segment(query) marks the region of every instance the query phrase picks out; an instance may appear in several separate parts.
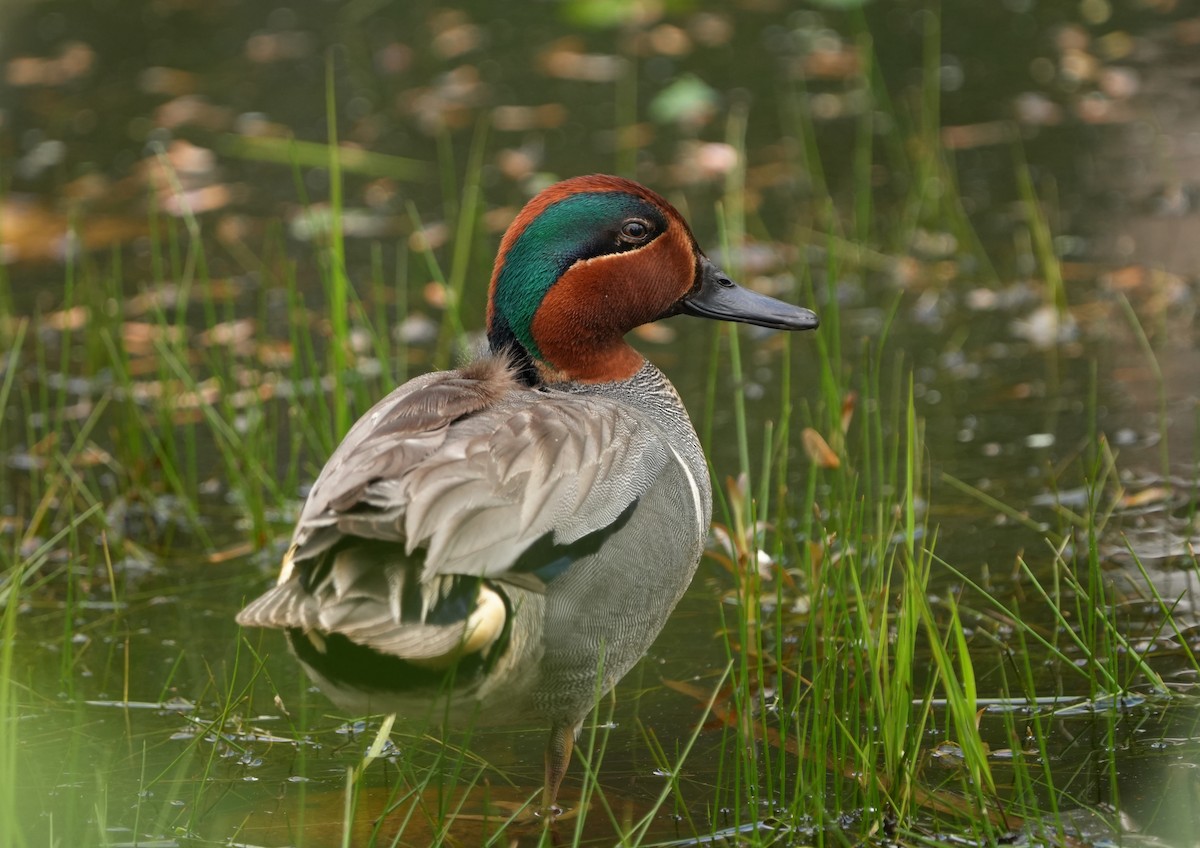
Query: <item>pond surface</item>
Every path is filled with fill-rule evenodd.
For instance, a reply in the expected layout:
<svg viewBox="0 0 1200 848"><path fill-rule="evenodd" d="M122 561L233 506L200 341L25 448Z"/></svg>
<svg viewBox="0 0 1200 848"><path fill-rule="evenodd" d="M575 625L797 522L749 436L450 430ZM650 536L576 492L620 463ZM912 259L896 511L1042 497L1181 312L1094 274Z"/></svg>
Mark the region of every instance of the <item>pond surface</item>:
<svg viewBox="0 0 1200 848"><path fill-rule="evenodd" d="M1147 4L1135 13L1101 3L967 4L932 15L923 4L651 3L325 3L72 3L30 0L0 9L0 331L5 341L0 522L15 629L3 713L14 799L28 844L341 844L348 769L359 767L380 723L339 715L304 679L277 634L239 634L232 615L271 580L305 489L331 447L329 406L326 241L331 222L326 113L335 111L342 157L347 269L356 291L347 405L356 415L397 381L453 360L459 343L445 308L461 281L461 325L476 342L495 243L525 198L556 178L597 171L633 175L679 204L704 245L744 282L836 317L847 386L881 358L883 421L899 423L910 370L916 412L923 422L924 519L937 533L929 596L955 596L968 579L1023 610L1041 633L1064 632L1050 605L1031 602L1031 578L1057 585L1054 548L1087 550L1088 535L1072 522L1093 496L1109 519L1093 538L1107 579L1098 596L1133 654L1146 656L1171 695L1137 684L1113 702L1055 669L1038 667L1037 693L1070 700L1047 721L1064 811L1082 840L1194 840L1200 829L1193 802L1200 756L1190 650L1200 621L1193 550L1199 374L1195 314L1200 216L1200 18L1189 4ZM588 817L583 836L600 844L650 810L648 842L779 827L782 843L834 837L780 821L785 799L769 797L747 814L731 787L731 724L706 713L707 695L725 685L738 582L710 557L653 649L584 731L604 753L596 775L609 808ZM475 820L535 797L542 781L542 728L481 728L442 747L437 730L399 725L360 785L353 840L431 844L457 809L450 839L475 844L495 826ZM712 327L678 318L637 333L636 344L674 380L703 435L720 485L740 467L733 395L746 397L753 466L788 390L804 422L822 395L814 339L742 332L740 384ZM1012 650L973 639L980 699L997 698L980 727L993 736L1015 708L1001 684ZM789 493L804 492L813 470L799 424L787 436ZM791 609L765 639L782 645L804 614L803 591L779 590ZM939 140L952 167L939 172L911 151ZM563 792L568 804L587 787L577 762ZM1116 457L1110 474L1091 464L1101 440ZM742 220L727 198L744 202L745 241L724 225ZM507 837L536 844L538 828L515 826ZM940 124L923 128L932 94ZM261 462L230 459L239 444Z"/></svg>

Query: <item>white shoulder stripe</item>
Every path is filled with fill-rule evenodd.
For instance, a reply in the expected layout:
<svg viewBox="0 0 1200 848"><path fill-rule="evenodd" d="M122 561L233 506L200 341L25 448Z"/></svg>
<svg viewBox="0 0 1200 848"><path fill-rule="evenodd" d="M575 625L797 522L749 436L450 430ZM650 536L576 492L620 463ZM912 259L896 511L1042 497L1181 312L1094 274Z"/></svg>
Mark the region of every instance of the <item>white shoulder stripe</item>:
<svg viewBox="0 0 1200 848"><path fill-rule="evenodd" d="M699 538L706 539L709 527L704 526L704 511L702 499L698 484L689 465L669 441L665 442L687 477L693 499L694 511Z"/></svg>

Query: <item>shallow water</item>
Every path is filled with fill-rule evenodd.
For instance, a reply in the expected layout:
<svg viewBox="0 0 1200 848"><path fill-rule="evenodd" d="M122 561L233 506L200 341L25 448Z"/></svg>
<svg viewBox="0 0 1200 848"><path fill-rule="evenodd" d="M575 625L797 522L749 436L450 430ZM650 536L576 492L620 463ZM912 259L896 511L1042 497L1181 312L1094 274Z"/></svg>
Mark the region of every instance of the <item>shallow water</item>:
<svg viewBox="0 0 1200 848"><path fill-rule="evenodd" d="M1183 627L1193 627L1196 571L1185 564L1192 539L1197 381L1194 309L1197 160L1193 130L1194 27L1185 10L1082 20L1076 4L992 5L941 17L942 141L953 148L962 202L993 266L987 269L943 215L904 206L914 171L887 164L920 81L925 10L902 4L866 9L884 77L900 102L879 110L871 242L880 252L865 268L829 266L823 244L804 244L807 232L826 230L816 182L851 209L855 166L846 156L863 107L857 14L795 8L783 3L704 4L672 13L614 3L438 8L426 4L158 5L123 12L42 1L0 11L0 167L12 187L0 200L9 316L30 317L45 357L23 359L3 422L2 531L25 556L50 539L38 582L22 595L12 675L21 810L28 810L30 845L58 838L145 844L205 840L267 844L339 842L347 768L360 762L378 723L358 726L309 689L275 634L241 641L232 614L269 580L293 515L267 514L268 538L259 538L208 437L169 446L193 462L200 535L145 449L143 467L95 475L111 530L52 536L91 505L47 487L46 434L77 431L51 413L62 401L86 415L114 387L93 328L59 312L69 287L90 304L87 273L63 271L63 256L77 252L101 279L119 255L118 288L97 306L136 320L136 294L151 291L170 304L189 261L176 246L154 246L146 207L175 215L184 191L209 244L209 279L186 313L195 334L219 324L251 345L243 360L263 374L297 309L282 294L291 256L306 304L320 312L323 295L314 257L321 221L304 215L300 192L320 203L329 192L326 172L271 138L324 141L326 57L333 50L340 139L367 150L427 163L416 171L397 159L345 174L350 275L385 331L404 326L396 359L410 375L431 367L442 293L418 248L429 241L449 268L454 233L445 224L478 127L485 127L481 223L463 297L466 329L478 327L491 253L500 231L530 190L556 176L625 169L679 202L712 254L720 241L712 209L735 153L725 137L745 113L750 246L723 258L745 281L807 299L797 267L811 268L818 312L838 299L847 369L858 367L859 344L889 328L889 399L912 367L917 411L924 421L930 512L939 556L1004 599L1029 590L1013 566L1019 554L1044 579L1053 562L1044 534L952 484L959 480L1054 530L1084 482L1075 462L1098 427L1115 450L1128 493L1100 541L1124 634L1160 646L1153 663L1179 699L1131 698L1111 739L1088 709L1056 716L1051 745L1080 805L1095 806L1118 792L1135 824L1172 841L1196 833L1181 805L1198 762L1193 672L1174 644L1194 637L1166 632L1117 530L1123 528ZM706 717L694 691L715 691L729 659L720 621L730 577L709 559L649 656L601 706L595 739L606 746L598 779L617 821L635 821L667 785L663 770ZM425 844L455 795L389 793L446 770L438 743L409 726L370 773L356 825L386 833L404 815L410 844ZM672 377L704 432L718 481L738 468L732 411L724 401L705 414L711 327L675 318L637 342ZM728 733L708 722L679 775L679 797L650 823L654 839L684 838L748 820L728 808ZM541 784L541 730L476 730L465 769L479 781L453 832L475 842L483 795L502 804L533 798ZM790 356L795 399L818 396L811 338L796 336L785 354L776 335L743 334L751 435L778 414L782 356ZM1035 239L1020 215L1013 151L1017 137L1056 234L1072 321L1056 323L1039 276ZM279 388L274 439L303 462L279 472L295 502L323 458ZM804 170L795 105L808 105L824 159L820 175ZM1003 653L979 643L980 696L996 693ZM1160 355L1162 392L1121 301L1126 299ZM355 408L387 388L364 356ZM116 402L93 432L99 447L122 440ZM796 433L789 488L803 490L807 464ZM590 839L609 841L608 810L587 816ZM1047 671L1047 695L1089 696ZM955 592L958 578L935 571L931 593ZM165 381L149 342L144 382ZM615 28L579 22L606 13L630 16ZM1057 627L1043 605L1024 606L1048 633ZM130 476L153 483L136 497L121 488ZM419 239L411 233L410 201L425 224ZM576 763L565 791L579 793L583 771ZM738 390L722 370L717 398ZM1118 757L1118 787L1109 784L1108 757ZM1002 704L981 719L1002 726ZM47 518L24 538L40 508Z"/></svg>

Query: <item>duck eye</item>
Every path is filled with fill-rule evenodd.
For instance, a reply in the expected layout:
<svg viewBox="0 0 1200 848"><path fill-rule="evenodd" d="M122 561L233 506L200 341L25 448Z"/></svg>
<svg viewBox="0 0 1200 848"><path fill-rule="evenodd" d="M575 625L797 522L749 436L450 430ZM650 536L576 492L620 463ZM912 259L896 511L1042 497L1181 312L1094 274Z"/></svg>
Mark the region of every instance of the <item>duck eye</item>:
<svg viewBox="0 0 1200 848"><path fill-rule="evenodd" d="M650 227L647 222L640 219L630 219L623 222L620 232L620 239L627 243L636 244L646 241L651 232Z"/></svg>

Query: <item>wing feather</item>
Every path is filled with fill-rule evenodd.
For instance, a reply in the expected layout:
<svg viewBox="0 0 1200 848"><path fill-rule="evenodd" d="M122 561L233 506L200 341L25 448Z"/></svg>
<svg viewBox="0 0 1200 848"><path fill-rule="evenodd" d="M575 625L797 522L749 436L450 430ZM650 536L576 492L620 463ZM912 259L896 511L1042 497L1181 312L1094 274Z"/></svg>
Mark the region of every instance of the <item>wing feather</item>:
<svg viewBox="0 0 1200 848"><path fill-rule="evenodd" d="M614 522L632 502L646 492L671 455L661 431L621 402L600 396L529 389L517 383L505 369L486 362L461 371L434 374L406 383L378 404L353 427L315 483L296 530L296 562L312 559L347 536L400 543L409 555L422 548L425 561L421 579L430 581L447 574L499 577L537 540L549 534L557 544L569 544Z"/></svg>

